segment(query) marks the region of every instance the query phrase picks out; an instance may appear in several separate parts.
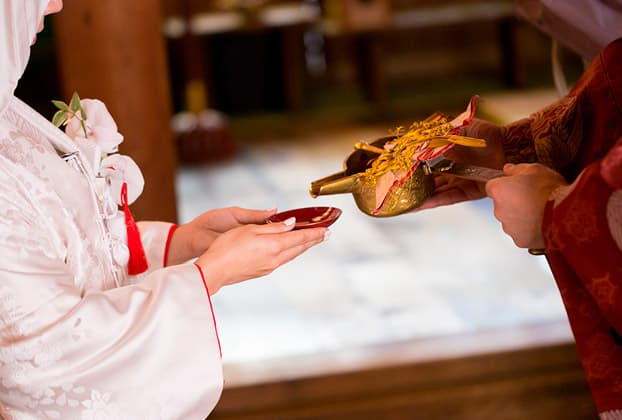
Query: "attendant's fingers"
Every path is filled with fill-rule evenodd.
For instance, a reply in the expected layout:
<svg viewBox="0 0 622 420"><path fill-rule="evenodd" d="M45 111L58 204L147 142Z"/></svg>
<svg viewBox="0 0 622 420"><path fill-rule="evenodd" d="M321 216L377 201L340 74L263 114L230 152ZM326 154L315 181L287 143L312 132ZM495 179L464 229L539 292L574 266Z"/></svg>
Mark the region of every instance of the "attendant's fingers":
<svg viewBox="0 0 622 420"><path fill-rule="evenodd" d="M496 194L500 185L504 184L507 180L509 178L502 177L498 177L500 178L495 178L488 181L485 185L485 189L486 195L490 197L494 200L496 196Z"/></svg>
<svg viewBox="0 0 622 420"><path fill-rule="evenodd" d="M485 184L469 180L465 180L454 177L454 180L440 187L435 189L433 193L418 209L422 210L441 206L445 205L449 205L465 201L483 198L485 195Z"/></svg>
<svg viewBox="0 0 622 420"><path fill-rule="evenodd" d="M465 179L454 176L443 175L435 178L435 187L434 192L436 193L445 191L451 189L457 188L465 191L474 190L475 185L483 194L483 186L484 182L480 182L472 180Z"/></svg>
<svg viewBox="0 0 622 420"><path fill-rule="evenodd" d="M466 197L464 191L457 189L451 189L441 193L433 195L426 199L423 204L418 207L413 210L415 211L422 210L444 206L458 203L466 200Z"/></svg>
<svg viewBox="0 0 622 420"><path fill-rule="evenodd" d="M465 191L472 188L475 183L475 181L461 179L454 177L455 179L439 187L435 188L434 193L439 193L455 189Z"/></svg>
<svg viewBox="0 0 622 420"><path fill-rule="evenodd" d="M525 174L536 173L540 169L544 167L543 165L535 163L524 163L516 164L508 163L503 166L503 171L506 176L509 176Z"/></svg>
<svg viewBox="0 0 622 420"><path fill-rule="evenodd" d="M451 177L447 175L438 175L434 177L435 187L437 189L452 183L453 179L455 179L455 177Z"/></svg>
<svg viewBox="0 0 622 420"><path fill-rule="evenodd" d="M506 163L503 168L504 175L509 176L511 176L517 173L517 171L520 171L520 165L516 165L511 163Z"/></svg>

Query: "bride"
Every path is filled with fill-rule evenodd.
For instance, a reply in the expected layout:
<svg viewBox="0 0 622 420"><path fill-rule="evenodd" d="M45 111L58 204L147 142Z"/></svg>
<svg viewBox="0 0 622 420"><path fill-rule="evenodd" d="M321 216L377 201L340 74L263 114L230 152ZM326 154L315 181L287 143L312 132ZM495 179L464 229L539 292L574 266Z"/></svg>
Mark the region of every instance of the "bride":
<svg viewBox="0 0 622 420"><path fill-rule="evenodd" d="M220 346L210 298L220 287L265 275L327 238L326 228L293 230L294 220L270 224L262 223L276 211L248 210L235 207L209 211L180 227L164 222L134 222L128 206L142 191L142 175L130 158L118 154L116 146L122 139L104 105L97 101L72 102L61 115L67 126L66 134L12 94L26 66L31 45L42 28L44 15L61 10L62 0L3 0L0 17L0 252L0 417L4 419L204 419L216 405L223 387ZM108 124L98 131L93 119L102 117ZM97 141L101 137L114 140L112 145ZM121 165L109 165L111 159Z"/></svg>

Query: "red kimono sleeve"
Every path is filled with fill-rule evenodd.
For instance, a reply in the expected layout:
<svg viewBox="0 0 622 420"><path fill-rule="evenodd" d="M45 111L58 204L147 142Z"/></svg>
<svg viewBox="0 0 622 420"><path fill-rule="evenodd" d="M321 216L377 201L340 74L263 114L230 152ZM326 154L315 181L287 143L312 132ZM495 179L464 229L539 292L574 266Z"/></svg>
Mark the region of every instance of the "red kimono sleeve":
<svg viewBox="0 0 622 420"><path fill-rule="evenodd" d="M527 118L503 127L502 136L506 160L512 162L531 162L535 160L559 171L572 185L563 189L565 195L547 203L542 226L548 260L563 299L576 342L596 406L603 419L622 419L622 38L610 44L596 57L568 95Z"/></svg>
<svg viewBox="0 0 622 420"><path fill-rule="evenodd" d="M600 413L622 414L622 391L622 137L603 159L590 164L567 190L567 195L548 202L543 219L543 230L548 261L557 283L564 303L595 403Z"/></svg>
<svg viewBox="0 0 622 420"><path fill-rule="evenodd" d="M485 126L487 133L492 133L493 138L501 138L507 163L527 163L538 162L546 165L563 174L569 182L573 182L582 170L588 165L603 158L612 148L617 140L622 136L622 37L610 44L597 56L567 95L526 118L501 127L497 131ZM483 131L475 122L473 128L480 128L475 132Z"/></svg>

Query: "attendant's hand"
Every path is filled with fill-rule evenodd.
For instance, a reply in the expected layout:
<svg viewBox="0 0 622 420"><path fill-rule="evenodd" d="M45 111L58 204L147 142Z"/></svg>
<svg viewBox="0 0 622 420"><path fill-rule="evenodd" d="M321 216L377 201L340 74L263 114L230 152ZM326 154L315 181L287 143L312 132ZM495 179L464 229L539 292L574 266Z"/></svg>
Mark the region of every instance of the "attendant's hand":
<svg viewBox="0 0 622 420"><path fill-rule="evenodd" d="M276 209L268 210L255 210L245 209L238 207L229 207L207 211L186 224L179 226L174 233L170 243L167 261L167 265L173 265L184 262L197 257L205 252L219 235L232 229L249 224L263 224L268 218L276 213Z"/></svg>
<svg viewBox="0 0 622 420"><path fill-rule="evenodd" d="M503 149L503 127L494 124L483 120L475 119L462 129L461 135L478 138L486 139L486 146L482 148L471 147L456 145L444 155L448 158L461 163L497 169L501 169L506 161ZM466 201L480 199L486 196L485 189L485 183L458 178L451 175L442 174L435 176L435 189L431 196L420 206L413 211L417 211Z"/></svg>
<svg viewBox="0 0 622 420"><path fill-rule="evenodd" d="M460 163L475 165L497 169L501 169L506 162L503 146L503 142L505 127L480 119L473 119L470 124L463 127L460 134L464 136L483 139L486 141L486 146L482 148L456 145L446 153L446 157Z"/></svg>
<svg viewBox="0 0 622 420"><path fill-rule="evenodd" d="M541 225L545 206L554 191L568 185L564 178L557 172L541 164L521 164L515 165L507 164L503 167L505 176L488 181L486 185L486 191L493 201L494 205L494 215L501 222L504 232L510 236L518 247L525 248L544 248L544 244Z"/></svg>
<svg viewBox="0 0 622 420"><path fill-rule="evenodd" d="M223 286L266 275L285 263L293 259L311 247L323 241L327 235L327 228L304 229L292 231L295 221L292 217L284 222L259 225L249 225L238 227L220 235L198 259L197 264L201 267L211 295L215 293Z"/></svg>

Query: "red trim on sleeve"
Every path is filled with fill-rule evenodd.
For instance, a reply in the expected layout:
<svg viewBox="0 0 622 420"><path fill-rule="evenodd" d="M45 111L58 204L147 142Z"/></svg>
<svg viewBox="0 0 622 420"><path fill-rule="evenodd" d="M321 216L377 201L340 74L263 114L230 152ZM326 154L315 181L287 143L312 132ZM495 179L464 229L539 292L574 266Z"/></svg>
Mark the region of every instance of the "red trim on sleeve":
<svg viewBox="0 0 622 420"><path fill-rule="evenodd" d="M203 272L201 268L198 264L194 263L193 263L198 270L200 274L207 294L214 325L219 348L219 350L221 358L222 358L222 351L219 337L218 332L215 316L211 299L208 287L206 283L205 278Z"/></svg>
<svg viewBox="0 0 622 420"><path fill-rule="evenodd" d="M170 245L172 238L173 234L176 230L178 227L177 225L173 224L170 229L167 238L165 245L165 247L163 259L163 267L167 267L167 262L169 251Z"/></svg>

